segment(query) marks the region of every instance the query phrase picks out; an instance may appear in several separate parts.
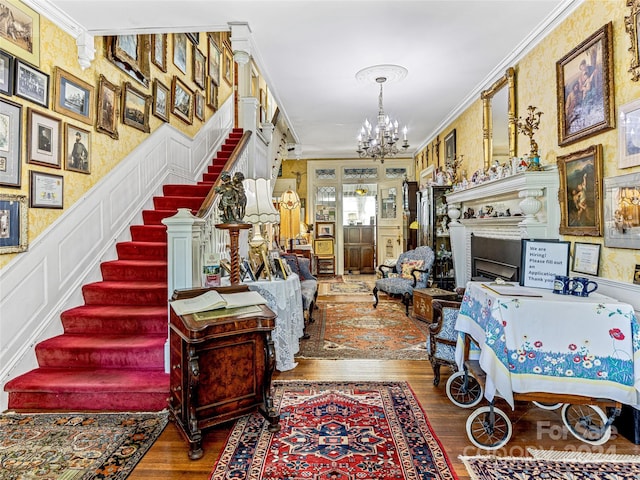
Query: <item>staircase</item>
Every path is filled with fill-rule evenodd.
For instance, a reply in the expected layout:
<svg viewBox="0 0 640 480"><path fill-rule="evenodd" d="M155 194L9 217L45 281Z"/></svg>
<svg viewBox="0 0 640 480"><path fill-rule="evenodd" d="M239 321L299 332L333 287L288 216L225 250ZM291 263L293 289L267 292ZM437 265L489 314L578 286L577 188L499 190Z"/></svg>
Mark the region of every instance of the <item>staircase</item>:
<svg viewBox="0 0 640 480"><path fill-rule="evenodd" d="M196 213L242 136L242 129L234 129L198 183L194 185L164 185L163 196L153 198L154 209L142 211L143 225L130 226L131 241L116 244L117 259L101 263L102 281L83 285L82 291L85 304L63 312L60 316L65 333L37 344L35 349L39 367L8 382L4 389L9 393L8 408L15 411L157 411L166 408L169 394L169 375L164 372L164 349L168 328L167 305L167 247L166 228L160 220L174 215L178 208L188 208Z"/></svg>

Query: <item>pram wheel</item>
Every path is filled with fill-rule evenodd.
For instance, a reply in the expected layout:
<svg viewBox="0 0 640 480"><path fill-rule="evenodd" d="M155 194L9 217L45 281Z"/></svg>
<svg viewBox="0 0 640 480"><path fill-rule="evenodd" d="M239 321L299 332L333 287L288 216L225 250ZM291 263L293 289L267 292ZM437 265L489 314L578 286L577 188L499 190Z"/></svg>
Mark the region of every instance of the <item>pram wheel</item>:
<svg viewBox="0 0 640 480"><path fill-rule="evenodd" d="M470 408L479 404L483 396L483 388L476 378L471 375L467 372L459 371L450 376L446 385L446 393L451 402L462 408Z"/></svg>
<svg viewBox="0 0 640 480"><path fill-rule="evenodd" d="M607 442L611 435L611 427L607 424L608 418L602 409L596 405L564 404L561 414L563 422L570 432L570 433L583 442L594 445L601 445Z"/></svg>
<svg viewBox="0 0 640 480"><path fill-rule="evenodd" d="M477 409L468 417L466 424L466 429L469 440L477 447L489 450L494 450L500 448L508 442L512 434L512 426L510 421L506 414L496 407L485 406Z"/></svg>
<svg viewBox="0 0 640 480"><path fill-rule="evenodd" d="M559 408L564 404L562 403L551 403L534 401L532 403L538 407L545 410L555 410Z"/></svg>

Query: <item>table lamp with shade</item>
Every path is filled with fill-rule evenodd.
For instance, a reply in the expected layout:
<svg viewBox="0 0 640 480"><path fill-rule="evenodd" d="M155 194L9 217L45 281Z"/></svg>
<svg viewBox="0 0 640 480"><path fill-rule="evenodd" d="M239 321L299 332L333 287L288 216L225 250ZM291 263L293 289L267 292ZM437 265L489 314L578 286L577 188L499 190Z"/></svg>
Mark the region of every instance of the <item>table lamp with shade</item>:
<svg viewBox="0 0 640 480"><path fill-rule="evenodd" d="M286 190L279 199L280 213L280 217L281 221L280 226L280 237L285 239L285 245L287 245L295 239L300 232L300 207L301 203L298 194L292 190Z"/></svg>
<svg viewBox="0 0 640 480"><path fill-rule="evenodd" d="M243 182L247 199L247 203L243 220L254 225L254 232L252 237L249 242L252 256L260 258L263 263L267 277L271 278L267 253L267 241L261 234L262 225L273 223L278 223L280 220L280 214L274 206L272 199L271 183L270 179L258 178L256 179L245 179Z"/></svg>

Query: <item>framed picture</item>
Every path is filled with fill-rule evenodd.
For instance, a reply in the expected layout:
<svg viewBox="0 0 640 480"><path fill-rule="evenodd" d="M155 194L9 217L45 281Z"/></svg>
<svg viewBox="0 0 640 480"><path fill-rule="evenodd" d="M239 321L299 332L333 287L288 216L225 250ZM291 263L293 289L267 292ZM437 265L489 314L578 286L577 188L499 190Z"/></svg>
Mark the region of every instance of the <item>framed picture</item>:
<svg viewBox="0 0 640 480"><path fill-rule="evenodd" d="M559 145L563 146L615 127L613 69L612 22L602 27L556 63Z"/></svg>
<svg viewBox="0 0 640 480"><path fill-rule="evenodd" d="M640 8L640 3L636 2L627 2L627 4L630 8L630 15L624 18L626 31L630 37L630 48L628 49L631 53L631 59L629 71L632 75L631 79L634 81L640 80L640 40L638 36L638 27Z"/></svg>
<svg viewBox="0 0 640 480"><path fill-rule="evenodd" d="M249 261L247 259L243 259L243 260L240 266L241 268L241 279L243 280L256 281L257 279L255 273L252 268Z"/></svg>
<svg viewBox="0 0 640 480"><path fill-rule="evenodd" d="M566 241L546 240L535 240L523 239L521 251L521 266L520 285L530 287L553 289L554 280L556 275L562 275L567 276L569 272L570 242Z"/></svg>
<svg viewBox="0 0 640 480"><path fill-rule="evenodd" d="M445 140L445 165L452 165L456 158L456 129L453 129L450 133L446 135Z"/></svg>
<svg viewBox="0 0 640 480"><path fill-rule="evenodd" d="M274 269L276 276L277 277L282 279L285 280L288 278L287 270L285 266L285 261L281 258L277 258L274 262Z"/></svg>
<svg viewBox="0 0 640 480"><path fill-rule="evenodd" d="M233 86L233 58L231 52L228 48L224 48L223 71L223 76L225 81L229 86Z"/></svg>
<svg viewBox="0 0 640 480"><path fill-rule="evenodd" d="M213 35L208 34L208 76L212 79L214 86L219 86L220 84L221 53L216 41Z"/></svg>
<svg viewBox="0 0 640 480"><path fill-rule="evenodd" d="M599 270L600 252L601 246L600 244L574 242L573 262L572 271L578 273L589 274L597 277Z"/></svg>
<svg viewBox="0 0 640 480"><path fill-rule="evenodd" d="M22 134L22 106L7 100L0 99L0 186L21 187L21 156Z"/></svg>
<svg viewBox="0 0 640 480"><path fill-rule="evenodd" d="M205 81L206 73L206 59L203 53L194 45L193 48L193 80L196 85L204 89L206 85Z"/></svg>
<svg viewBox="0 0 640 480"><path fill-rule="evenodd" d="M64 177L59 175L55 175L31 170L30 173L30 207L35 208L63 209L63 193Z"/></svg>
<svg viewBox="0 0 640 480"><path fill-rule="evenodd" d="M90 173L91 149L91 139L89 131L66 123L65 128L65 169L71 171L88 174Z"/></svg>
<svg viewBox="0 0 640 480"><path fill-rule="evenodd" d="M27 112L28 123L27 138L27 162L54 168L61 168L61 140L62 136L61 127L61 120L28 107Z"/></svg>
<svg viewBox="0 0 640 480"><path fill-rule="evenodd" d="M331 222L316 222L316 238L329 237L335 237L335 223Z"/></svg>
<svg viewBox="0 0 640 480"><path fill-rule="evenodd" d="M314 240L314 253L318 256L330 256L334 255L334 242L333 238L318 238Z"/></svg>
<svg viewBox="0 0 640 480"><path fill-rule="evenodd" d="M13 95L14 62L14 57L4 51L0 50L0 93L9 96Z"/></svg>
<svg viewBox="0 0 640 480"><path fill-rule="evenodd" d="M195 115L199 120L204 121L205 119L204 108L205 100L203 95L199 92L195 92Z"/></svg>
<svg viewBox="0 0 640 480"><path fill-rule="evenodd" d="M56 66L55 72L53 109L57 112L88 124L93 124L93 103L94 87Z"/></svg>
<svg viewBox="0 0 640 480"><path fill-rule="evenodd" d="M167 72L167 34L151 34L151 60L153 64L157 67L163 72Z"/></svg>
<svg viewBox="0 0 640 480"><path fill-rule="evenodd" d="M190 32L186 33L187 38L195 45L198 45L199 43L200 33L198 32Z"/></svg>
<svg viewBox="0 0 640 480"><path fill-rule="evenodd" d="M182 73L187 74L187 36L183 33L173 33L173 63Z"/></svg>
<svg viewBox="0 0 640 480"><path fill-rule="evenodd" d="M108 81L104 75L100 74L98 87L97 102L97 109L96 130L101 133L107 134L112 138L117 140L119 136L117 128L117 123L119 115L119 109L121 92L121 88Z"/></svg>
<svg viewBox="0 0 640 480"><path fill-rule="evenodd" d="M557 162L560 179L560 188L559 197L561 209L560 235L569 235L602 236L602 145L598 144L574 153L558 157Z"/></svg>
<svg viewBox="0 0 640 480"><path fill-rule="evenodd" d="M636 249L640 249L640 172L604 179L604 216L605 220L604 243L605 247L612 247Z"/></svg>
<svg viewBox="0 0 640 480"><path fill-rule="evenodd" d="M217 91L218 88L213 81L212 77L208 77L207 82L207 94L206 96L207 106L215 110L218 108L218 104Z"/></svg>
<svg viewBox="0 0 640 480"><path fill-rule="evenodd" d="M120 35L113 37L106 37L107 53L107 58L123 71L146 87L149 87L150 67L151 36L147 34L139 35L127 34L129 35Z"/></svg>
<svg viewBox="0 0 640 480"><path fill-rule="evenodd" d="M618 168L627 168L640 165L640 100L636 100L620 107L619 112L619 119Z"/></svg>
<svg viewBox="0 0 640 480"><path fill-rule="evenodd" d="M25 63L16 58L15 67L15 75L14 94L20 97L42 106L48 109L49 97L49 84L50 80L48 75Z"/></svg>
<svg viewBox="0 0 640 480"><path fill-rule="evenodd" d="M0 194L0 254L15 253L26 251L28 246L28 216L26 196L22 195L14 195Z"/></svg>
<svg viewBox="0 0 640 480"><path fill-rule="evenodd" d="M194 99L194 92L188 87L175 75L172 80L172 113L185 122L185 123L192 124L193 120Z"/></svg>
<svg viewBox="0 0 640 480"><path fill-rule="evenodd" d="M18 0L0 0L0 11L4 12L2 16L7 18L7 22L12 19L14 26L18 26L20 35L9 34L9 27L0 28L0 39L2 39L3 49L14 55L23 59L36 67L40 65L40 18L39 14Z"/></svg>
<svg viewBox="0 0 640 480"><path fill-rule="evenodd" d="M126 82L122 102L122 120L125 125L131 126L146 133L150 133L149 120L149 116L151 108L152 99L150 95L145 94L133 87L132 83Z"/></svg>
<svg viewBox="0 0 640 480"><path fill-rule="evenodd" d="M170 89L157 79L154 79L153 88L153 114L164 121L169 122Z"/></svg>

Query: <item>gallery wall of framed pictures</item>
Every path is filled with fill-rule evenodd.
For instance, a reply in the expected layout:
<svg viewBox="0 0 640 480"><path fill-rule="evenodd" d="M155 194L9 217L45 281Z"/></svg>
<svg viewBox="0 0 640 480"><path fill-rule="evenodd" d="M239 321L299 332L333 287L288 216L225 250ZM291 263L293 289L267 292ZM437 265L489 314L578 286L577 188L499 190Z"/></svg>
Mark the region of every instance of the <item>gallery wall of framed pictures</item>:
<svg viewBox="0 0 640 480"><path fill-rule="evenodd" d="M103 38L103 50L97 50L92 69L83 70L77 62L75 39L61 36L64 40L41 51L40 15L16 0L0 0L0 6L21 19L29 19L29 31L24 32L24 40L14 41L3 36L0 46L0 194L10 207L0 212L4 225L12 231L0 232L0 254L21 252L27 249L28 208L40 219L30 236L34 237L59 215L52 210L66 209L120 160L111 153L118 150L111 142L139 143L152 131L168 121L188 135L194 135L232 91L230 87L219 88L224 72L228 75L233 65L225 67L222 58L230 54L229 33L126 35ZM6 260L4 256L0 261L0 269Z"/></svg>

